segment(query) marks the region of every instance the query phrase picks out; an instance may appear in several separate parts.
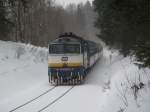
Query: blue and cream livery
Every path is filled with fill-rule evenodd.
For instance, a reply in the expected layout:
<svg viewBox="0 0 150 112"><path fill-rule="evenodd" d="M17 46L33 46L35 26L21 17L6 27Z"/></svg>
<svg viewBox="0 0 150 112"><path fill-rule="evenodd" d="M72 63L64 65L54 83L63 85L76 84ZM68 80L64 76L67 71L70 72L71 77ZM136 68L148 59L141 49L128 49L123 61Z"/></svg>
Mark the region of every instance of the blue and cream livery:
<svg viewBox="0 0 150 112"><path fill-rule="evenodd" d="M59 38L58 38L49 44L48 66L48 68L49 82L57 85L64 84L79 84L84 81L84 79L87 74L87 70L91 68L98 60L101 56L102 52L102 47L98 44L88 40L86 40L82 38L71 33L66 33L64 34L59 36Z"/></svg>

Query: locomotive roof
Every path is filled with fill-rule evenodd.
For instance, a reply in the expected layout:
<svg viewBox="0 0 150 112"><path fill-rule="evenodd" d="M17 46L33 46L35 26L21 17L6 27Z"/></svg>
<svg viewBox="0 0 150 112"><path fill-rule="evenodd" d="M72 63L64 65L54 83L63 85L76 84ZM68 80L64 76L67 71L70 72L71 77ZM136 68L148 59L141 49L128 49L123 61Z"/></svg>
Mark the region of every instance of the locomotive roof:
<svg viewBox="0 0 150 112"><path fill-rule="evenodd" d="M60 35L57 39L52 42L52 44L59 43L83 43L87 41L85 40L81 37L75 35L71 33L67 34L69 33L65 33L65 34Z"/></svg>
<svg viewBox="0 0 150 112"><path fill-rule="evenodd" d="M83 38L76 35L72 33L65 33L61 35L60 34L59 38L70 37L81 41L85 41Z"/></svg>
<svg viewBox="0 0 150 112"><path fill-rule="evenodd" d="M56 40L55 40L50 43L51 44L62 44L60 43L65 44L82 44L86 43L92 45L99 45L99 44L92 41L83 39L83 38L76 35L72 33L65 33L60 35L59 36Z"/></svg>

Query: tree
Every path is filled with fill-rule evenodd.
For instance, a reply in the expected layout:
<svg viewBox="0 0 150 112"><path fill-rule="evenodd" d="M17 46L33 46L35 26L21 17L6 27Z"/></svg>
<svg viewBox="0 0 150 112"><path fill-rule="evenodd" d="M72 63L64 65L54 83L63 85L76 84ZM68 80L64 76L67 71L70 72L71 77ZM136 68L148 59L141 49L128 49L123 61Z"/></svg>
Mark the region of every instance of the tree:
<svg viewBox="0 0 150 112"><path fill-rule="evenodd" d="M10 22L9 13L9 5L12 5L10 4L9 3L9 2L5 0L1 0L0 3L0 39L5 40L7 40L9 38L8 35L13 25L11 21Z"/></svg>
<svg viewBox="0 0 150 112"><path fill-rule="evenodd" d="M148 29L150 29L150 19L149 21L150 15L150 1L148 0L94 0L94 2L95 10L98 12L99 16L97 20L96 25L101 31L101 33L99 36L105 43L112 47L118 48L125 56L130 54L133 51L138 58L140 56L138 52L137 54L136 52L141 49L135 49L135 44L137 47L137 40L140 47L139 39L142 43L150 42L150 37L149 39L150 33ZM146 49L147 48L143 47L144 52L143 52L145 55L148 54ZM146 47L147 45L148 44L144 44Z"/></svg>
<svg viewBox="0 0 150 112"><path fill-rule="evenodd" d="M8 25L2 24L1 28L2 27L11 28L9 33L8 30L2 32L2 28L0 33L1 33L9 35L7 39L4 35L5 39L6 40L19 42L18 41L25 43L29 43L40 46L47 46L48 43L58 37L59 34L65 32L72 32L76 33L81 36L90 37L89 35L91 34L93 27L92 23L94 17L93 17L95 12L94 12L92 7L90 3L88 2L84 5L85 4L80 4L78 5L72 4L65 8L58 6L55 5L53 0L3 0L9 2L10 4L6 9L6 6L2 12L4 12L0 14L7 22L8 24L8 20L14 24L14 26L12 27L8 27Z"/></svg>

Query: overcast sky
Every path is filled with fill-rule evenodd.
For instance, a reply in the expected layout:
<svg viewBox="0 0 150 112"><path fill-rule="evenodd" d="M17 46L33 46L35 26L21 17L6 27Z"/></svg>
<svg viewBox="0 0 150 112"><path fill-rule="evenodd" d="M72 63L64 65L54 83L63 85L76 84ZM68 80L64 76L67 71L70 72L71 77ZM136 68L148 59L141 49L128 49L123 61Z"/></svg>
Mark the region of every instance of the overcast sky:
<svg viewBox="0 0 150 112"><path fill-rule="evenodd" d="M77 4L81 2L84 3L88 1L92 2L94 0L55 0L55 2L64 6L66 6L68 4L73 3Z"/></svg>

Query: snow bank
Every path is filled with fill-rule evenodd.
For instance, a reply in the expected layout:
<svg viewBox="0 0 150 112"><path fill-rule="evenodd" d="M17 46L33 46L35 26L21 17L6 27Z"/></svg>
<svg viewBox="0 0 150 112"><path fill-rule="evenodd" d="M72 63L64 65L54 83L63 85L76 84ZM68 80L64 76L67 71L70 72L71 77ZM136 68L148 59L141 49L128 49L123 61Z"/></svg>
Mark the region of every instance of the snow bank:
<svg viewBox="0 0 150 112"><path fill-rule="evenodd" d="M43 84L48 85L47 81L47 50L46 48L36 47L32 45L28 44L27 45L25 44L20 43L8 42L0 41L0 86L1 90L0 95L0 108L11 101L16 95L16 97L22 95L24 96L26 93L27 92L34 88L38 88L42 86Z"/></svg>
<svg viewBox="0 0 150 112"><path fill-rule="evenodd" d="M115 58L114 61L107 67L108 71L103 72L106 74L107 80L105 80L103 87L103 91L104 93L99 98L100 104L99 102L100 112L149 112L150 108L149 104L150 106L150 69L146 68L140 69L136 66L134 64L131 58L130 57L122 58L116 58L117 57L121 57L116 55L112 58ZM106 50L105 52L109 52L111 55L110 51ZM141 85L142 83L142 87Z"/></svg>
<svg viewBox="0 0 150 112"><path fill-rule="evenodd" d="M133 64L133 60L129 57L125 58L116 51L114 50L110 50L106 47L104 47L103 56L102 58L92 70L87 77L85 83L82 85L77 86L60 100L50 107L46 108L45 112L92 112L149 112L150 108L150 69L146 68L144 69L140 69ZM36 47L29 44L23 44L19 43L7 42L0 41L0 86L1 90L0 95L0 112L7 112L20 105L25 103L34 98L38 96L50 88L52 88L48 82L47 68L47 52L48 52L46 48ZM51 93L47 94L42 101L40 99L20 109L20 112L24 112L26 109L29 112L35 112L37 108L40 108L50 102L61 94L63 89L68 88L65 86L60 86L58 90L56 89ZM134 93L136 88L136 94ZM27 108L28 106L33 108Z"/></svg>
<svg viewBox="0 0 150 112"><path fill-rule="evenodd" d="M47 50L46 48L36 47L30 44L25 44L12 42L8 42L0 41L0 59L1 61L9 59L9 60L12 59L12 60L19 59L25 60L27 59L32 60L36 62L41 61L45 61L45 60L47 56Z"/></svg>

